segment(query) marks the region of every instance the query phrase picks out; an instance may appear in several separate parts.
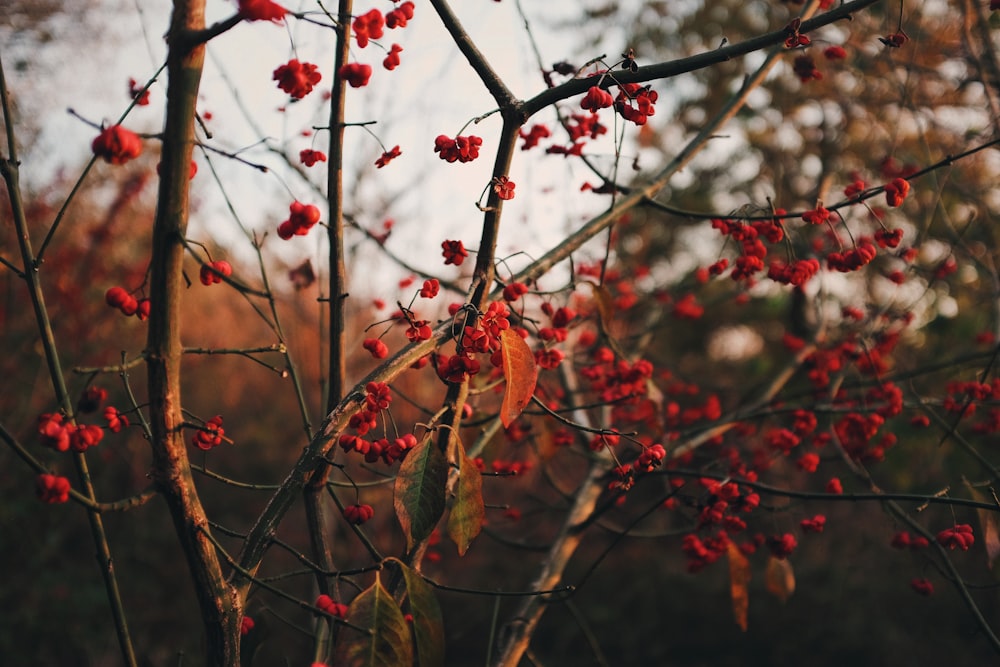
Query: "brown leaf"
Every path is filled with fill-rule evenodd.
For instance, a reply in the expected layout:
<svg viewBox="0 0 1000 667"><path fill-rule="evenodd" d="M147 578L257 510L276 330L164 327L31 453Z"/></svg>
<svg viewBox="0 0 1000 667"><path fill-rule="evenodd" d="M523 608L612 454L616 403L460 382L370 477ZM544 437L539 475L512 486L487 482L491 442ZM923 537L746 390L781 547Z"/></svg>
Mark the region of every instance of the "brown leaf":
<svg viewBox="0 0 1000 667"><path fill-rule="evenodd" d="M520 335L509 329L501 330L500 338L503 364L503 372L506 382L506 387L500 413L502 423L506 429L518 418L533 396L536 384L538 372L534 357L528 345Z"/></svg>
<svg viewBox="0 0 1000 667"><path fill-rule="evenodd" d="M777 597L784 603L794 593L796 584L794 573L791 563L788 559L779 559L773 556L769 556L765 574L765 578L766 590Z"/></svg>
<svg viewBox="0 0 1000 667"><path fill-rule="evenodd" d="M982 530L984 544L987 556L987 564L992 570L1000 553L1000 526L997 512L993 510L976 509ZM965 483L973 500L983 503L990 503L989 499L966 480Z"/></svg>
<svg viewBox="0 0 1000 667"><path fill-rule="evenodd" d="M538 456L543 461L548 461L558 452L559 448L555 441L555 434L548 424L548 420L540 420L536 422L537 428L537 432L535 439Z"/></svg>
<svg viewBox="0 0 1000 667"><path fill-rule="evenodd" d="M589 281L584 281L591 287L594 300L599 317L602 324L605 330L610 323L614 315L613 297L607 287L603 285Z"/></svg>
<svg viewBox="0 0 1000 667"><path fill-rule="evenodd" d="M731 581L731 594L734 617L737 624L743 631L747 632L748 620L749 594L748 590L751 574L749 561L734 543L729 542L727 549Z"/></svg>

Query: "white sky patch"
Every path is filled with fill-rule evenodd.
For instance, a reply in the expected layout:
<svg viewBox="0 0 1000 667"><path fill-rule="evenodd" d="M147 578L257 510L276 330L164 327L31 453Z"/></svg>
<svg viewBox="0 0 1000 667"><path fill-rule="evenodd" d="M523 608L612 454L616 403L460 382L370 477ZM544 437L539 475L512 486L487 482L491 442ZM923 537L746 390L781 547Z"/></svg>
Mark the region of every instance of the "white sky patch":
<svg viewBox="0 0 1000 667"><path fill-rule="evenodd" d="M707 353L710 358L717 361L729 361L734 362L746 360L760 353L764 347L764 339L757 331L746 325L723 326L715 330L710 334L707 346Z"/></svg>

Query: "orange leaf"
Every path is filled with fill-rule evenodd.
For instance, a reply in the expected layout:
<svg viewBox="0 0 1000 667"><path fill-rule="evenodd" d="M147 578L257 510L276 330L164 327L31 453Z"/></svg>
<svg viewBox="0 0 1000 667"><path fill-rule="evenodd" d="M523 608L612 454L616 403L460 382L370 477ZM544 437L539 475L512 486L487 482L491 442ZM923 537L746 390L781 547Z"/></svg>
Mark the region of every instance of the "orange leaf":
<svg viewBox="0 0 1000 667"><path fill-rule="evenodd" d="M794 573L791 563L788 559L779 559L770 555L766 566L765 577L766 590L777 597L784 603L794 593L796 584Z"/></svg>
<svg viewBox="0 0 1000 667"><path fill-rule="evenodd" d="M503 373L506 380L506 387L500 413L501 421L506 429L521 414L533 396L536 384L538 371L534 357L528 345L517 333L509 329L500 331L500 337L503 365Z"/></svg>
<svg viewBox="0 0 1000 667"><path fill-rule="evenodd" d="M734 543L729 542L727 549L731 581L731 592L733 611L736 623L743 631L747 632L748 620L749 594L748 590L751 574L749 561Z"/></svg>
<svg viewBox="0 0 1000 667"><path fill-rule="evenodd" d="M548 425L548 420L541 420L537 422L538 430L535 441L539 458L544 461L548 461L558 452L559 448L555 441L555 435Z"/></svg>

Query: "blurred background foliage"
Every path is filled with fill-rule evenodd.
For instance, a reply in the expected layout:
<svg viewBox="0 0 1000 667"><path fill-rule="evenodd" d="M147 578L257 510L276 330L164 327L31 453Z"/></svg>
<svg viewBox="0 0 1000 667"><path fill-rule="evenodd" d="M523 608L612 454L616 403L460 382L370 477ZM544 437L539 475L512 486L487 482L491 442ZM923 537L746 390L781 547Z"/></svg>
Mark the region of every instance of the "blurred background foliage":
<svg viewBox="0 0 1000 667"><path fill-rule="evenodd" d="M823 273L804 291L763 281L752 286L723 277L701 282L696 272L734 250L708 223L709 218L770 215L772 207L800 211L843 200L843 188L859 178L874 187L995 139L1000 115L1000 69L986 3L969 0L887 2L814 34L807 50L823 78L802 83L787 54L703 155L676 177L658 200L676 212L644 208L616 227L608 285L618 307L609 332L656 364L659 387L687 407L716 394L725 410L752 396L789 359L783 336L820 334L820 346L872 348L889 333L900 336L882 376L906 388L906 409L886 427L899 441L872 470L880 487L900 492L965 494L962 476L978 482L984 474L939 426L920 431L908 425L922 401L941 411L948 381L982 379L991 368L1000 318L995 186L1000 165L993 147L917 178L902 208L886 210L881 197L841 210L854 236L873 234L883 223L904 230L903 247L917 250L912 262L884 252L867 272L846 275ZM763 553L752 557L749 630L742 634L733 622L725 562L689 575L679 539L694 524L656 512L621 541L618 532L662 496L664 485L639 488L597 523L564 579L579 592L551 605L532 644L533 664L830 665L986 664L995 659L956 594L927 558L889 547L898 525L874 504L823 504L765 498L768 533L781 533L820 510L829 518L824 534L804 536L793 558L798 590L785 604L765 592ZM116 665L115 642L82 511L71 505L41 506L32 495L33 478L9 451L0 450L0 557L8 579L0 589L0 654L17 664ZM93 382L110 390L109 405L129 405L122 377L78 371L133 359L144 346L144 326L104 306L103 293L111 284L143 284L155 191L155 155L148 154L128 172L98 165L73 204L45 262L61 270L42 272L56 337L75 392ZM584 460L568 450L545 462L537 454L548 428L544 416L528 414L518 434L496 437L485 459L526 461L531 470L517 478L487 477L488 531L461 560L447 542L434 547L425 572L461 588L526 590L567 501L559 484L584 468ZM279 356L190 355L184 402L202 420L221 413L234 446L211 451L203 462L220 475L259 484L277 484L301 449L304 431ZM632 48L640 65L695 54L785 26L800 6L789 1L581 3L578 21L544 28L577 31L577 61ZM147 647L142 664L198 664L199 621L175 613L195 603L164 506L156 499L134 511L106 516L137 647ZM762 60L754 55L652 85L660 94L656 116L625 144L620 181L641 180L694 136ZM7 271L0 272L1 418L25 443L34 443L35 416L53 408L40 350L21 283ZM200 289L193 259L183 340L191 348L238 348L275 342L247 301L221 289ZM294 291L285 266L271 266L291 347L313 412L319 414L322 386L316 285ZM485 665L491 626L515 604L507 598L440 591L450 638L449 665ZM250 613L259 624L256 665L307 663L309 615L282 601L251 599ZM136 429L106 439L94 456L99 496L111 501L147 487L148 449ZM87 8L54 2L7 4L4 33L43 51L65 39L49 29L54 16L75 17ZM246 531L267 495L201 477L201 489L210 517L232 530ZM416 424L444 390L428 368L395 383L393 417L398 424ZM1000 601L981 541L956 560L992 628L1000 628ZM34 235L42 239L73 180L60 172L44 183L23 183ZM846 490L866 490L829 451L817 476L804 479L787 460L774 461L767 480L820 492L829 476L843 477ZM752 453L767 427L781 422L781 411L752 418L753 431L701 450L688 466L709 465L728 447ZM826 229L787 220L788 252L808 258L831 248ZM372 506L388 507L391 489L378 472L351 470ZM808 407L820 399L803 373L779 397L783 407ZM382 511L370 531L388 553L403 540L388 511ZM368 564L340 523L335 560L344 569ZM1000 464L996 432L977 433L961 428L992 466ZM973 512L927 509L928 528L978 521ZM849 395L865 396L874 377L851 366L841 385ZM696 321L671 317L671 307L690 293L706 308ZM908 581L927 575L938 587L930 600L915 595ZM280 539L305 552L308 538L289 521ZM272 559L263 577L299 567L291 553ZM309 575L283 584L306 600L316 595ZM385 312L358 307L355 336ZM2 225L0 255L17 256L12 228ZM140 396L145 390L141 364L124 379ZM910 41L891 49L876 39L903 30ZM29 114L17 131L27 144L36 133ZM371 360L352 359L351 378L361 377ZM824 58L828 46L843 46L845 59ZM861 321L842 315L845 305L862 309ZM900 286L885 277L896 270L906 275ZM697 390L669 394L678 381ZM944 276L938 269L951 259L956 270ZM569 303L586 310L585 293ZM979 418L997 409L984 403ZM343 598L355 593L344 579Z"/></svg>

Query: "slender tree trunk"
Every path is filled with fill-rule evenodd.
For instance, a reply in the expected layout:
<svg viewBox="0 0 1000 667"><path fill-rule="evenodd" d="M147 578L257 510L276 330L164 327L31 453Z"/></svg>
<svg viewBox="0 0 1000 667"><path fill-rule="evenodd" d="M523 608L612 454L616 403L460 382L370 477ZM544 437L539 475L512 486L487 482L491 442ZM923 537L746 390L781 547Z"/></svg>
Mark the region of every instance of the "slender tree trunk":
<svg viewBox="0 0 1000 667"><path fill-rule="evenodd" d="M184 240L189 212L189 170L193 151L196 105L204 58L204 46L192 46L192 32L204 29L204 0L175 0L168 40L169 44L167 102L160 170L161 176L154 227L150 277L151 308L147 344L154 480L166 500L189 567L199 603L206 635L206 665L234 667L239 664L239 630L241 603L226 584L218 554L208 535L208 522L193 481L186 448L181 396L181 297L185 286L183 275Z"/></svg>

